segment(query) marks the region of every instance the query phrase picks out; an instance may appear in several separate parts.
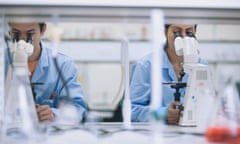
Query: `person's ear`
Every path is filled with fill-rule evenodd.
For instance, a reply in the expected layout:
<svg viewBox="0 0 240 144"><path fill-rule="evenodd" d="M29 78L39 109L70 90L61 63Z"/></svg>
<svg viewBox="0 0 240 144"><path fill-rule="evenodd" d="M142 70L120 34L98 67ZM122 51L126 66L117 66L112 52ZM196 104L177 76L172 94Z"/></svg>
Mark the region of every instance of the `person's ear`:
<svg viewBox="0 0 240 144"><path fill-rule="evenodd" d="M47 26L44 22L41 33L41 36L43 36L46 30Z"/></svg>
<svg viewBox="0 0 240 144"><path fill-rule="evenodd" d="M197 31L197 26L195 24L194 28L195 34Z"/></svg>
<svg viewBox="0 0 240 144"><path fill-rule="evenodd" d="M167 39L168 28L165 28L165 36Z"/></svg>

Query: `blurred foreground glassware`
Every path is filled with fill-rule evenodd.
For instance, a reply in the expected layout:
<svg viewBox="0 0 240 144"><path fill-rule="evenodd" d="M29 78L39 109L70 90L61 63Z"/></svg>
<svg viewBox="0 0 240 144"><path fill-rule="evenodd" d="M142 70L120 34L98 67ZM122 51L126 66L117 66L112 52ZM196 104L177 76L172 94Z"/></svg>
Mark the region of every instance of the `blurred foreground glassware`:
<svg viewBox="0 0 240 144"><path fill-rule="evenodd" d="M37 141L42 140L42 133L39 121L37 115L34 102L27 69L23 68L15 68L10 70L8 74L8 82L7 86L8 86L6 93L6 99L3 129L3 138L6 143L16 143L14 142L21 143L21 142L25 143L30 142L28 143L33 143L33 141Z"/></svg>
<svg viewBox="0 0 240 144"><path fill-rule="evenodd" d="M228 143L237 144L240 142L240 105L239 96L236 88L234 84L235 83L229 82L224 90L217 99L217 110L215 114L213 115L208 128L207 127L206 136L207 141L212 142Z"/></svg>

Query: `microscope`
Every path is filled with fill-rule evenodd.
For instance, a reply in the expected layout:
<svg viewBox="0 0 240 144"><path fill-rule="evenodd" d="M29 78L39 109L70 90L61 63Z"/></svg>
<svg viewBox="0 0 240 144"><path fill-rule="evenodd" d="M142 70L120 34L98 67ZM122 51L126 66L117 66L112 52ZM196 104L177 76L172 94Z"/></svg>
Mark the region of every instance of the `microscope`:
<svg viewBox="0 0 240 144"><path fill-rule="evenodd" d="M9 87L11 87L10 82L13 78L13 74L15 70L16 71L22 72L27 71L28 73L28 64L27 59L28 61L28 56L32 54L33 52L32 38L32 34L28 34L27 41L21 40L19 38L19 34L17 33L15 33L13 38L12 40L12 44L10 48L8 48L8 61L10 65L9 65L7 73L7 77L5 83L6 87L5 90L7 94L9 90Z"/></svg>
<svg viewBox="0 0 240 144"><path fill-rule="evenodd" d="M201 98L203 99L202 95L204 94L204 90L209 90L207 91L211 93L211 95L214 95L214 91L212 81L212 77L208 66L203 64L199 64L198 61L198 51L197 47L198 43L194 35L194 34L187 35L186 37L182 37L178 34L176 34L175 37L175 42L174 42L176 54L179 56L183 56L184 60L183 65L183 70L180 74L181 78L182 77L186 74L188 75L188 79L186 83L180 81L175 83L176 84L170 84L172 88L176 89L176 92L174 93L175 101L180 101L180 96L179 89L182 88L186 87L183 101L183 105L179 106L180 111L181 109L179 124L181 126L197 126L198 115L202 114L198 113L202 106L199 105L200 100Z"/></svg>
<svg viewBox="0 0 240 144"><path fill-rule="evenodd" d="M9 67L7 74L7 78L5 82L6 88L5 86L6 91L5 95L6 99L4 110L4 117L3 132L4 140L9 141L15 140L19 140L19 138L27 140L31 139L35 139L36 137L40 136L41 130L40 124L38 118L35 107L34 99L31 86L29 77L28 62L28 57L33 53L32 36L30 33L26 41L19 39L19 34L15 32L12 45L9 49L9 56L11 52L12 58Z"/></svg>

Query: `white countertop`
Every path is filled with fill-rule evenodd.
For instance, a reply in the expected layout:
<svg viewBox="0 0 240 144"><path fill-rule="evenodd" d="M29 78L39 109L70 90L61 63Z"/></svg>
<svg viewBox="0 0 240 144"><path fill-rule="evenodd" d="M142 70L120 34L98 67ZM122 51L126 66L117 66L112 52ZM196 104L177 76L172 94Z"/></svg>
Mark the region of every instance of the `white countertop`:
<svg viewBox="0 0 240 144"><path fill-rule="evenodd" d="M98 123L91 126L89 125L86 127L90 129L86 130L79 129L69 130L55 134L52 134L45 139L47 140L43 143L50 144L67 144L65 143L74 144L152 144L156 143L173 144L186 144L190 143L201 144L206 143L204 136L198 135L198 131L196 127L186 127L174 126L164 125L163 131L159 130L155 133L151 129L151 125L144 123L134 123L132 129L133 130L124 130L121 123ZM158 126L153 126L156 128Z"/></svg>

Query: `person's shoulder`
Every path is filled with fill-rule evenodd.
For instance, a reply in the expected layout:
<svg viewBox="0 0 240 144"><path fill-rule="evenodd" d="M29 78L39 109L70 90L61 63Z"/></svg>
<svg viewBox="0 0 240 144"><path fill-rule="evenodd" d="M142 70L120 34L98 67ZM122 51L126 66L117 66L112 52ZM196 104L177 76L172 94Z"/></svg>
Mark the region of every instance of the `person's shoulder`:
<svg viewBox="0 0 240 144"><path fill-rule="evenodd" d="M57 52L57 56L58 62L62 63L63 62L72 62L73 61L72 58L60 52ZM49 48L42 48L45 49L49 57L51 58L55 57L53 55L53 50Z"/></svg>
<svg viewBox="0 0 240 144"><path fill-rule="evenodd" d="M149 53L145 55L138 60L137 61L136 63L140 64L144 64L151 63L152 59L152 53Z"/></svg>
<svg viewBox="0 0 240 144"><path fill-rule="evenodd" d="M149 70L151 66L151 60L152 54L150 53L145 55L139 59L132 65L133 69L138 68L138 69L142 69Z"/></svg>
<svg viewBox="0 0 240 144"><path fill-rule="evenodd" d="M60 52L58 52L58 57L62 58L63 59L72 61L72 58L67 55L64 54Z"/></svg>

